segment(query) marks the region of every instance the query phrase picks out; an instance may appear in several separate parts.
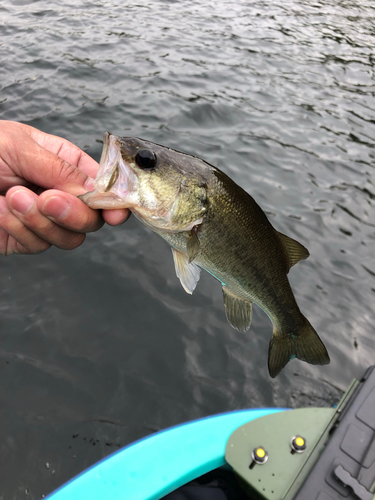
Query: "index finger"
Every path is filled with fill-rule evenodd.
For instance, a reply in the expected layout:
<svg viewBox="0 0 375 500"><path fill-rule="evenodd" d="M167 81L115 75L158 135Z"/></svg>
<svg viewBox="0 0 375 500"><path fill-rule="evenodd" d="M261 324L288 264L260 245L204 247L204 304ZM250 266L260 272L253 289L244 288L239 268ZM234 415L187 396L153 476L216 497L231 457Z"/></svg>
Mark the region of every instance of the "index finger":
<svg viewBox="0 0 375 500"><path fill-rule="evenodd" d="M38 199L37 204L39 211L60 226L75 232L86 233L95 231L99 229L103 226L104 222L100 211L91 209L76 197L68 193L56 190L47 190L40 195Z"/></svg>
<svg viewBox="0 0 375 500"><path fill-rule="evenodd" d="M129 216L130 218L131 213L129 209L114 209L112 210L104 210L102 211L102 215L106 223L112 226L115 226L123 223L128 220Z"/></svg>

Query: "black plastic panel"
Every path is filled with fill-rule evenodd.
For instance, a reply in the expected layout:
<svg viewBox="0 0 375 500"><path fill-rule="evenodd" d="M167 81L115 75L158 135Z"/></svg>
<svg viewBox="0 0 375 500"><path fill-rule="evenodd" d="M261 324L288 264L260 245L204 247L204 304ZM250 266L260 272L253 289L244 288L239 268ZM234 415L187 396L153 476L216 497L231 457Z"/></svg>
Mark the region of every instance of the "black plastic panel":
<svg viewBox="0 0 375 500"><path fill-rule="evenodd" d="M354 395L345 407L339 423L335 429L325 449L303 485L295 496L295 500L356 500L360 499L365 500L374 499L375 469L375 367L372 367L361 381Z"/></svg>

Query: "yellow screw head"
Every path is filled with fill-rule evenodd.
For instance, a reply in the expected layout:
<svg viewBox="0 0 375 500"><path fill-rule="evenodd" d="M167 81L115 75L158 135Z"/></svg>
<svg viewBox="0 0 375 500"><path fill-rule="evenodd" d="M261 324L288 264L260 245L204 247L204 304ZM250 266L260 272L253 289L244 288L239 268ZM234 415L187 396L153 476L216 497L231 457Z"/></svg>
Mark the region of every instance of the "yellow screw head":
<svg viewBox="0 0 375 500"><path fill-rule="evenodd" d="M301 436L294 436L291 441L291 447L293 451L293 452L302 453L306 448L306 440Z"/></svg>
<svg viewBox="0 0 375 500"><path fill-rule="evenodd" d="M298 447L299 445L299 447L304 445L305 443L304 439L303 438L299 436L300 437L296 437L295 442Z"/></svg>
<svg viewBox="0 0 375 500"><path fill-rule="evenodd" d="M264 464L268 459L268 454L266 450L262 447L257 447L253 450L252 454L252 458L255 463L260 464Z"/></svg>

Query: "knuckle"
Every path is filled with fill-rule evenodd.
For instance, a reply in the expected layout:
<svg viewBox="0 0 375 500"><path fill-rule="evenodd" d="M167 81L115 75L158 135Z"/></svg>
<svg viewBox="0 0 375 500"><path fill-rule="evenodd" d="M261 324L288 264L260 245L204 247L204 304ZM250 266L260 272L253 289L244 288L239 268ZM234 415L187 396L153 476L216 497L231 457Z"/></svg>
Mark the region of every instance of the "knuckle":
<svg viewBox="0 0 375 500"><path fill-rule="evenodd" d="M72 210L72 214L68 216L66 220L62 220L58 221L58 225L68 230L76 232L81 234L96 231L102 227L104 223L103 219L100 212L92 210L86 207L85 209L79 212Z"/></svg>
<svg viewBox="0 0 375 500"><path fill-rule="evenodd" d="M9 234L13 234L21 232L25 229L23 224L22 223L17 217L13 216L10 216L3 219L1 225L2 229L8 233Z"/></svg>
<svg viewBox="0 0 375 500"><path fill-rule="evenodd" d="M68 250L72 250L80 246L84 242L85 238L85 234L79 233L73 233L61 243L54 245L61 249Z"/></svg>
<svg viewBox="0 0 375 500"><path fill-rule="evenodd" d="M22 254L27 254L32 253L30 250L20 243L21 242L16 241L14 246L13 253Z"/></svg>
<svg viewBox="0 0 375 500"><path fill-rule="evenodd" d="M38 244L36 248L35 246L32 251L33 254L37 254L42 253L49 249L52 245L50 243L43 241Z"/></svg>
<svg viewBox="0 0 375 500"><path fill-rule="evenodd" d="M50 248L51 244L38 238L36 238L29 241L25 241L21 242L17 240L14 241L14 244L12 249L12 253L23 254L37 254L42 253Z"/></svg>
<svg viewBox="0 0 375 500"><path fill-rule="evenodd" d="M8 250L8 246L9 234L8 234L4 231L0 230L0 255L5 257L9 255Z"/></svg>
<svg viewBox="0 0 375 500"><path fill-rule="evenodd" d="M0 255L5 257L11 254L10 249L10 236L8 232L3 228L3 221L1 221L0 228Z"/></svg>
<svg viewBox="0 0 375 500"><path fill-rule="evenodd" d="M26 226L14 216L13 216L1 221L0 230L0 255L7 256L14 254L34 254L41 253L50 248L51 243L40 237Z"/></svg>
<svg viewBox="0 0 375 500"><path fill-rule="evenodd" d="M57 159L54 168L54 174L55 178L59 179L60 182L64 184L69 183L77 183L82 176L81 182L85 178L84 174L76 167L67 161L62 159Z"/></svg>
<svg viewBox="0 0 375 500"><path fill-rule="evenodd" d="M92 210L85 216L82 226L83 230L83 232L92 232L96 231L101 228L104 224L104 220L99 211L94 212L94 214Z"/></svg>

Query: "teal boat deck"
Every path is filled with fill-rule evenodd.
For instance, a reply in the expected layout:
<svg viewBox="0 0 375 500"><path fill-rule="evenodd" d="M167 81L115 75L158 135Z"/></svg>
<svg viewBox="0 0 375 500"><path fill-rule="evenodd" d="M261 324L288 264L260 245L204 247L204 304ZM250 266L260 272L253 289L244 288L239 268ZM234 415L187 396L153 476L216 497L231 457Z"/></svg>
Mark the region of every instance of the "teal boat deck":
<svg viewBox="0 0 375 500"><path fill-rule="evenodd" d="M225 451L227 442L231 434L240 426L258 418L285 410L273 408L274 409L252 409L221 414L182 424L151 435L130 445L107 457L82 473L48 496L47 500L101 500L106 499L157 500L186 483L225 464Z"/></svg>

